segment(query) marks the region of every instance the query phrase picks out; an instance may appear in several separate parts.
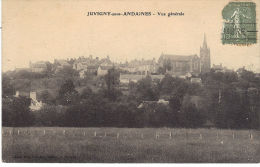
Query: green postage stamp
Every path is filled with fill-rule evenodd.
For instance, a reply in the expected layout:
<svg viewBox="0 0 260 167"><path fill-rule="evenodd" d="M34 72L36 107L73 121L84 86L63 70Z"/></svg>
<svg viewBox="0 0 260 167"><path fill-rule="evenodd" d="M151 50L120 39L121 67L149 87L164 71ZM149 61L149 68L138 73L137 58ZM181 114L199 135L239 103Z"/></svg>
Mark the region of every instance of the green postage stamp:
<svg viewBox="0 0 260 167"><path fill-rule="evenodd" d="M246 45L248 45L253 44L257 42L256 15L256 4L253 2L241 2L238 1L234 2L230 2L226 5L222 11L223 22L222 37L222 43L225 44Z"/></svg>

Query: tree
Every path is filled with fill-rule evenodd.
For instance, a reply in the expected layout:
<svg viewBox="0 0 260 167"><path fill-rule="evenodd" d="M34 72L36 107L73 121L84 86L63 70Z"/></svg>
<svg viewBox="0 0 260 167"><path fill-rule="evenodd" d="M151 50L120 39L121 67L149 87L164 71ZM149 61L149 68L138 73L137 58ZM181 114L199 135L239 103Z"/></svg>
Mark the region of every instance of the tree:
<svg viewBox="0 0 260 167"><path fill-rule="evenodd" d="M181 100L183 99L181 99L175 95L172 95L170 98L169 103L170 107L174 113L179 112L181 108Z"/></svg>
<svg viewBox="0 0 260 167"><path fill-rule="evenodd" d="M259 104L260 99L260 95L258 91L259 91L259 90L255 88L252 88L247 91L248 92L247 95L249 103L249 128L253 128L258 129L260 128L260 102Z"/></svg>
<svg viewBox="0 0 260 167"><path fill-rule="evenodd" d="M197 127L202 126L205 121L205 118L200 110L199 111L195 104L191 102L191 100L190 96L185 96L185 97L182 103L181 111L179 115L179 123L181 126L194 128Z"/></svg>
<svg viewBox="0 0 260 167"><path fill-rule="evenodd" d="M148 76L142 79L137 82L136 94L138 98L139 99L141 100L139 101L151 101L158 100L159 96L159 94L155 88L152 82L152 78L148 75Z"/></svg>
<svg viewBox="0 0 260 167"><path fill-rule="evenodd" d="M35 118L35 125L40 126L64 126L65 124L65 122L64 117L66 108L64 107L53 105L45 105L38 111L34 111L33 114Z"/></svg>
<svg viewBox="0 0 260 167"><path fill-rule="evenodd" d="M159 67L157 71L158 74L165 74L166 72L165 68L163 67Z"/></svg>
<svg viewBox="0 0 260 167"><path fill-rule="evenodd" d="M64 82L64 83L61 87L59 91L58 100L60 104L64 105L68 105L75 104L79 102L78 98L78 96L79 98L78 93L75 89L75 87L72 80L70 79L69 79Z"/></svg>
<svg viewBox="0 0 260 167"><path fill-rule="evenodd" d="M107 74L105 76L106 85L108 90L110 90L115 89L118 85L119 87L120 79L119 81L120 74L115 68L114 66L113 68L109 69Z"/></svg>
<svg viewBox="0 0 260 167"><path fill-rule="evenodd" d="M173 95L177 96L181 99L187 92L189 86L187 82L184 79L176 78L177 77L173 78L173 77L169 75L165 75L165 76L162 80L159 87L160 91L160 95Z"/></svg>
<svg viewBox="0 0 260 167"><path fill-rule="evenodd" d="M111 109L106 100L98 95L96 95L89 99L86 99L82 101L82 103L76 105L72 105L68 107L65 114L65 118L66 126L71 126L82 127L87 126L91 127L106 126L106 119L114 115L108 114L106 113L112 110Z"/></svg>
<svg viewBox="0 0 260 167"><path fill-rule="evenodd" d="M2 105L2 125L5 126L10 126L14 127L19 126L28 126L33 125L33 122L34 120L29 107L31 103L31 99L26 97L20 97L13 97L3 98Z"/></svg>
<svg viewBox="0 0 260 167"><path fill-rule="evenodd" d="M83 99L88 99L92 97L93 93L92 89L89 87L85 87L87 88L84 88L82 92L80 94L80 98Z"/></svg>
<svg viewBox="0 0 260 167"><path fill-rule="evenodd" d="M15 91L14 93L15 89L14 91L14 86L11 82L10 76L9 78L7 75L3 74L2 77L2 98L14 95Z"/></svg>
<svg viewBox="0 0 260 167"><path fill-rule="evenodd" d="M44 103L50 104L54 104L55 102L55 98L50 94L48 90L45 90L41 92L41 94L40 92L38 98L40 98L38 99Z"/></svg>
<svg viewBox="0 0 260 167"><path fill-rule="evenodd" d="M172 89L175 89L174 80L175 79L171 76L167 74L168 75L164 75L166 76L161 80L160 85L160 91L161 95L166 94L172 94L170 93L174 90Z"/></svg>
<svg viewBox="0 0 260 167"><path fill-rule="evenodd" d="M113 68L109 69L107 74L104 77L106 83L105 96L106 98L107 96L110 100L115 101L121 94L121 93L118 88L119 88L120 79L119 81L120 74L119 71L116 70L114 66Z"/></svg>
<svg viewBox="0 0 260 167"><path fill-rule="evenodd" d="M72 59L72 58L67 62L72 65L73 65L76 60L77 59Z"/></svg>
<svg viewBox="0 0 260 167"><path fill-rule="evenodd" d="M245 92L243 91L240 92L236 90L237 89L229 85L224 86L220 91L221 91L220 99L218 102L215 121L217 127L224 128L244 128L248 127L249 109L249 104L247 96Z"/></svg>
<svg viewBox="0 0 260 167"><path fill-rule="evenodd" d="M192 95L201 95L203 92L203 88L200 84L196 83L192 83L188 84L188 87L187 94Z"/></svg>
<svg viewBox="0 0 260 167"><path fill-rule="evenodd" d="M48 62L46 64L47 69L46 67L46 76L49 77L53 75L54 73L54 65L52 63Z"/></svg>
<svg viewBox="0 0 260 167"><path fill-rule="evenodd" d="M79 75L78 71L77 71L71 67L69 66L64 66L63 68L58 71L57 76L64 77L62 78L70 79L76 77L80 76Z"/></svg>
<svg viewBox="0 0 260 167"><path fill-rule="evenodd" d="M254 82L255 80L255 74L251 71L249 71L243 68L241 68L236 71L240 74L240 78L241 78L249 82Z"/></svg>

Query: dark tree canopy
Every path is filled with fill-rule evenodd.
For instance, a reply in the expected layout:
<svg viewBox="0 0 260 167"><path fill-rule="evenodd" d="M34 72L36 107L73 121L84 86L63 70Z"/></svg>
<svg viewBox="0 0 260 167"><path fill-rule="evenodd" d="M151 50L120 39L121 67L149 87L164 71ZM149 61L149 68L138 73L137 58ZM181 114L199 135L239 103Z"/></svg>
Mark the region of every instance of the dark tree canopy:
<svg viewBox="0 0 260 167"><path fill-rule="evenodd" d="M64 83L61 87L59 91L58 100L60 104L67 105L78 103L78 93L75 89L75 87L73 81L70 79L69 79L64 82Z"/></svg>
<svg viewBox="0 0 260 167"><path fill-rule="evenodd" d="M31 99L26 97L7 97L9 98L4 98L2 102L2 122L3 126L28 126L33 125L34 121L29 107L31 102Z"/></svg>
<svg viewBox="0 0 260 167"><path fill-rule="evenodd" d="M106 89L104 91L105 97L108 97L110 100L115 101L121 94L120 90L119 89L119 85L120 81L119 79L120 75L119 71L115 69L115 67L114 67L110 69L109 69L107 74L104 77L106 85Z"/></svg>

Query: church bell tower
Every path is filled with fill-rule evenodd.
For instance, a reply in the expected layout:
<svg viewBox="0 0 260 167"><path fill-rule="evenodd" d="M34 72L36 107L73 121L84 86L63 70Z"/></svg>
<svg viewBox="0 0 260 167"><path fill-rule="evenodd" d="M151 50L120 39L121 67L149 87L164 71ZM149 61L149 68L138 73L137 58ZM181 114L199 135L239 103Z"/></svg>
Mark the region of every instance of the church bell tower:
<svg viewBox="0 0 260 167"><path fill-rule="evenodd" d="M200 63L201 67L200 69L201 73L205 73L210 71L211 65L210 54L210 50L207 45L206 39L206 35L204 33L204 38L203 45L204 46L200 47Z"/></svg>

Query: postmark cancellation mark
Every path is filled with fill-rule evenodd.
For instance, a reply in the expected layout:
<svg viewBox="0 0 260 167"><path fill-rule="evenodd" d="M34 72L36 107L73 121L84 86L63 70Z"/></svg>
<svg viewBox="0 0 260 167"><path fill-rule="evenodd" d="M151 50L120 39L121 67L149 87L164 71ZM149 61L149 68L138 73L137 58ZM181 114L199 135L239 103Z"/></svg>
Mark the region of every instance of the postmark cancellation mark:
<svg viewBox="0 0 260 167"><path fill-rule="evenodd" d="M257 42L257 31L256 26L257 28L256 19L256 4L253 2L228 2L230 3L226 5L222 11L223 24L222 33L222 43L225 44L248 45L253 44Z"/></svg>

